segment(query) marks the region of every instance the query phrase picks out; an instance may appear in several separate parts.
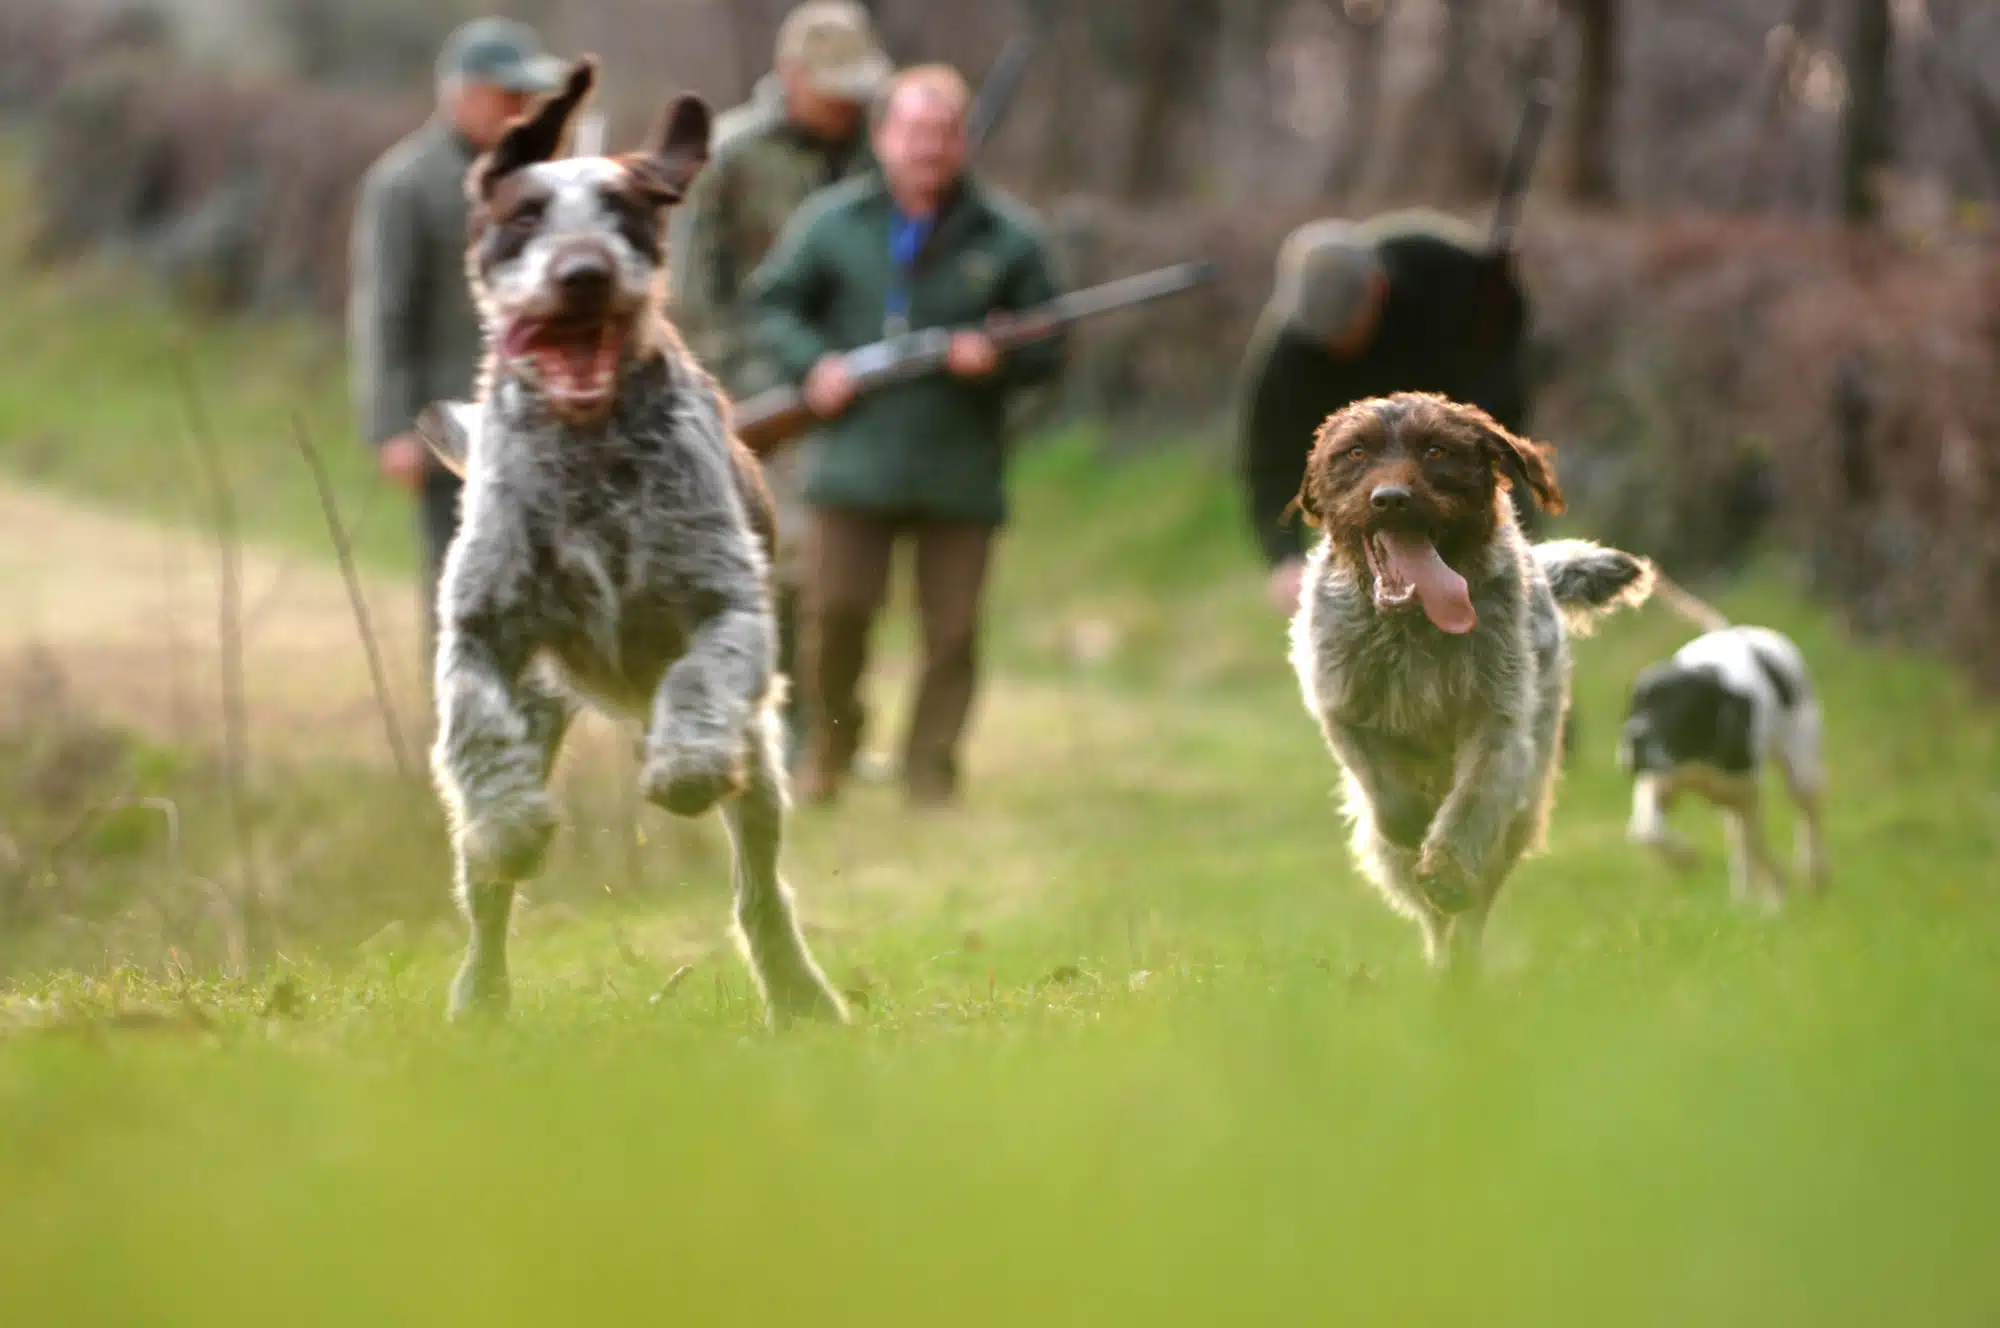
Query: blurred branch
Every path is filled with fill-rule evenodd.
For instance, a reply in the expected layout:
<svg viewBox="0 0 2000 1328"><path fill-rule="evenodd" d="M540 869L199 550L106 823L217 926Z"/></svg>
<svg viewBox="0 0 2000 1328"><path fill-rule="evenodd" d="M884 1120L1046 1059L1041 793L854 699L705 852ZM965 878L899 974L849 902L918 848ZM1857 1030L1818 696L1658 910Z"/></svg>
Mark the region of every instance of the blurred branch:
<svg viewBox="0 0 2000 1328"><path fill-rule="evenodd" d="M1359 185L1379 131L1383 81L1384 39L1389 20L1390 0L1328 0L1331 8L1340 22L1348 74L1346 112L1323 180L1323 192L1336 203L1345 205Z"/></svg>
<svg viewBox="0 0 2000 1328"><path fill-rule="evenodd" d="M238 896L236 902L246 969L262 963L270 948L269 929L255 855L247 788L248 718L245 696L241 617L241 543L234 496L190 358L183 352L175 361L181 383L183 403L199 461L210 491L212 526L220 569L219 616L218 626L222 704L224 794L237 854Z"/></svg>
<svg viewBox="0 0 2000 1328"><path fill-rule="evenodd" d="M1616 200L1614 143L1619 82L1619 0L1563 0L1576 26L1580 46L1579 81L1569 145L1569 189L1573 201L1606 207Z"/></svg>
<svg viewBox="0 0 2000 1328"><path fill-rule="evenodd" d="M1842 213L1850 223L1869 223L1877 217L1880 205L1876 190L1877 175L1891 158L1889 59L1892 42L1890 0L1851 0L1845 64L1848 94L1842 117L1841 148Z"/></svg>
<svg viewBox="0 0 2000 1328"><path fill-rule="evenodd" d="M368 613L366 600L332 486L303 418L295 413L292 419L294 442L310 471L341 572L368 667L378 710L399 777L409 781L413 771Z"/></svg>

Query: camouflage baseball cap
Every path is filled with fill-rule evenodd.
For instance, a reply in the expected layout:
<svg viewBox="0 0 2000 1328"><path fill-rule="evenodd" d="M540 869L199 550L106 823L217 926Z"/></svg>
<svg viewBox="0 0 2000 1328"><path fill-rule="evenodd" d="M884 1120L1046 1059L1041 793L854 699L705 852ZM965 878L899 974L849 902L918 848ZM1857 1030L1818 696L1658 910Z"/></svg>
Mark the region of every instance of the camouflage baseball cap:
<svg viewBox="0 0 2000 1328"><path fill-rule="evenodd" d="M788 13L777 34L776 59L779 64L796 63L803 67L807 82L817 93L857 101L869 100L892 71L892 64L877 42L867 10L853 0L807 0Z"/></svg>
<svg viewBox="0 0 2000 1328"><path fill-rule="evenodd" d="M567 67L563 61L545 53L537 33L526 24L499 17L484 17L464 23L449 36L438 59L437 72L440 79L456 77L470 83L494 85L520 93L546 93L561 86Z"/></svg>

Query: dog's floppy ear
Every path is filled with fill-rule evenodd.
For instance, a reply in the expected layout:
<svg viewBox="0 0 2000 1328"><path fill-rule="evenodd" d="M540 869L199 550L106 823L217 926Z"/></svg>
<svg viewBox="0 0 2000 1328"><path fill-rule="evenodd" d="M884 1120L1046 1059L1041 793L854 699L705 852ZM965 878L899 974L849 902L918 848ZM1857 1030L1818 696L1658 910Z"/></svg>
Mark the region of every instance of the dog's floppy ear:
<svg viewBox="0 0 2000 1328"><path fill-rule="evenodd" d="M1495 423L1486 420L1481 427L1482 442L1493 464L1515 484L1531 494L1541 509L1552 515L1566 511L1566 502L1558 483L1554 466L1554 450L1552 446L1519 437Z"/></svg>
<svg viewBox="0 0 2000 1328"><path fill-rule="evenodd" d="M664 108L643 152L624 159L639 184L654 201L665 206L679 202L708 159L713 116L706 101L695 93L682 93Z"/></svg>
<svg viewBox="0 0 2000 1328"><path fill-rule="evenodd" d="M498 183L508 175L530 165L554 159L561 153L572 119L590 95L596 83L597 63L595 55L584 55L572 66L563 88L509 126L498 144L475 164L472 171L473 194L478 201L490 198Z"/></svg>

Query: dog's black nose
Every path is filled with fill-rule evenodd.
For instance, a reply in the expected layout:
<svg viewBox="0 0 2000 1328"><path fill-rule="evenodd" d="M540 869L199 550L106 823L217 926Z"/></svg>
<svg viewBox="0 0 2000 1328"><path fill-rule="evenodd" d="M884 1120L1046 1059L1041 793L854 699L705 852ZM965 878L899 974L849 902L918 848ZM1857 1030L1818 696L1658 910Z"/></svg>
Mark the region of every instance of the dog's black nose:
<svg viewBox="0 0 2000 1328"><path fill-rule="evenodd" d="M1406 485L1386 484L1376 487L1373 491L1370 499L1372 507L1377 511L1390 512L1399 512L1408 509L1412 498L1411 490Z"/></svg>
<svg viewBox="0 0 2000 1328"><path fill-rule="evenodd" d="M552 275L567 300L578 305L599 305L608 298L611 290L612 274L609 263L597 255L579 254L559 260Z"/></svg>

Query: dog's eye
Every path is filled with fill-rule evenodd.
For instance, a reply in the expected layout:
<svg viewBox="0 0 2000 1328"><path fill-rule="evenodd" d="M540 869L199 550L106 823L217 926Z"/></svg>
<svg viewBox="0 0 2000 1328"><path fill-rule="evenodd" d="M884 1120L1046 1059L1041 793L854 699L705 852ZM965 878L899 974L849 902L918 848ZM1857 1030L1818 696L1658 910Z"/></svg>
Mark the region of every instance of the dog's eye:
<svg viewBox="0 0 2000 1328"><path fill-rule="evenodd" d="M536 203L528 203L516 208L507 218L505 224L508 229L517 232L531 231L539 225L544 215L543 205Z"/></svg>
<svg viewBox="0 0 2000 1328"><path fill-rule="evenodd" d="M1445 449L1440 446L1433 445L1427 448L1424 455L1426 460L1431 461L1436 461L1442 459L1444 455Z"/></svg>
<svg viewBox="0 0 2000 1328"><path fill-rule="evenodd" d="M1367 449L1363 447L1357 446L1349 449L1347 453L1348 458L1356 461L1365 460L1368 454Z"/></svg>

